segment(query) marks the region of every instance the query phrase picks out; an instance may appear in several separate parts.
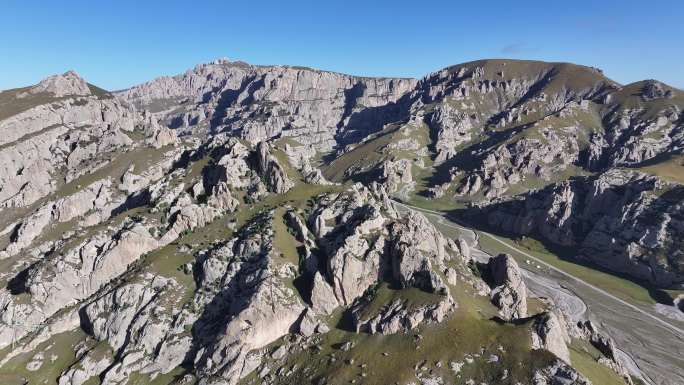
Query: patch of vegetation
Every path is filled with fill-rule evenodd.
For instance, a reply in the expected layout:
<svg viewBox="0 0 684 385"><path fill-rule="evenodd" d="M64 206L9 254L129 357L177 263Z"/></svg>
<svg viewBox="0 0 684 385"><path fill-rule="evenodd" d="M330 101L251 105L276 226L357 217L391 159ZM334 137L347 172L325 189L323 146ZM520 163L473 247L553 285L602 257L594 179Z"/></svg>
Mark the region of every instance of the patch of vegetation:
<svg viewBox="0 0 684 385"><path fill-rule="evenodd" d="M137 372L134 372L129 375L127 381L123 383L126 385L167 385L179 383L176 380L183 376L187 371L181 367L177 367L168 373L164 374L160 374L153 378L146 374L142 374ZM183 385L193 385L195 381L189 383L183 382Z"/></svg>
<svg viewBox="0 0 684 385"><path fill-rule="evenodd" d="M496 312L486 299L467 294L467 287L458 287L453 291L458 293L459 307L449 319L439 324L422 326L410 333L402 333L391 335L377 335L359 334L335 328L321 337L317 347L292 354L279 361L267 362L273 373L279 366L287 369L296 368L290 376L274 376L275 384L349 383L353 380L358 383L406 384L417 381L415 373L438 375L450 383L465 383L469 378L479 382L503 384L528 383L535 370L552 362L554 358L549 352L530 350L530 324L500 324L489 319ZM395 294L380 287L376 297L379 303L394 298ZM465 363L457 376L450 368L451 361ZM241 382L247 384L261 383L255 372ZM353 346L347 351L340 348L348 342ZM498 362L489 362L492 355L496 356ZM283 342L279 341L271 345L275 347Z"/></svg>
<svg viewBox="0 0 684 385"><path fill-rule="evenodd" d="M611 369L604 365L598 362L598 358L601 357L601 353L594 347L586 341L574 339L569 347L572 366L585 376L591 380L593 384L610 385L625 385L625 381Z"/></svg>
<svg viewBox="0 0 684 385"><path fill-rule="evenodd" d="M396 300L402 301L406 309L410 310L423 305L438 304L443 297L437 294L432 294L416 288L397 289L391 287L390 283L384 282L375 287L363 300L364 302L363 308L360 313L360 319L369 319L379 314L383 307L391 304Z"/></svg>
<svg viewBox="0 0 684 385"><path fill-rule="evenodd" d="M522 238L516 241L497 236L496 238L510 245L521 249L539 259L555 267L606 291L626 301L650 306L657 303L649 293L649 289L628 279L619 277L610 273L598 270L594 267L563 259L547 250L540 242L528 237ZM486 252L495 255L499 253L509 253L520 263L524 263L528 258L482 234L479 239L481 248Z"/></svg>
<svg viewBox="0 0 684 385"><path fill-rule="evenodd" d="M87 337L85 333L79 329L58 334L44 342L39 344L37 348L30 352L20 354L10 360L0 368L0 382L4 385L56 385L58 377L62 372L76 361L75 352L75 346ZM28 370L26 366L38 352L42 352L44 356L42 365L40 366L39 370L33 371Z"/></svg>
<svg viewBox="0 0 684 385"><path fill-rule="evenodd" d="M46 92L33 94L26 94L32 87L25 87L23 88L12 89L0 92L0 120L3 120L20 113L40 105L58 101L66 98L58 98L51 94ZM26 95L20 98L19 95Z"/></svg>
<svg viewBox="0 0 684 385"><path fill-rule="evenodd" d="M684 184L684 155L671 155L664 158L664 160L646 165L637 168L635 170L657 176L663 179L680 184Z"/></svg>
<svg viewBox="0 0 684 385"><path fill-rule="evenodd" d="M280 257L284 262L288 262L297 266L299 265L299 253L297 249L302 245L301 242L297 241L286 224L283 216L285 212L285 208L280 208L276 210L273 221L274 238L273 245L276 251L280 253Z"/></svg>

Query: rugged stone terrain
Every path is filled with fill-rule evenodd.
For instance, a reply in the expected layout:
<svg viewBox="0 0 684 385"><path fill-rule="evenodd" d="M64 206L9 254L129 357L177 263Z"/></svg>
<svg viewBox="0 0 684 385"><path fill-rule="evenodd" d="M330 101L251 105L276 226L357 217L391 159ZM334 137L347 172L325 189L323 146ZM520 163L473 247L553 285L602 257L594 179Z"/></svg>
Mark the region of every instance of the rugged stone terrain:
<svg viewBox="0 0 684 385"><path fill-rule="evenodd" d="M418 212L398 213L392 198L464 208L462 219L508 233L534 236L555 245L577 249L577 258L671 289L684 282L682 194L683 94L654 80L621 87L596 69L568 64L491 60L453 66L419 80L357 77L299 67L259 66L219 59L173 77L163 77L115 94L99 89L72 72L47 78L35 86L0 92L0 281L0 382L12 384L198 384L207 385L273 383L481 383L588 384L595 369L620 383L632 381L611 340L589 322L571 326L560 308L530 296L516 260L503 254L483 264L471 258L472 245L464 238L451 238ZM582 367L573 368L575 353L584 360Z"/></svg>

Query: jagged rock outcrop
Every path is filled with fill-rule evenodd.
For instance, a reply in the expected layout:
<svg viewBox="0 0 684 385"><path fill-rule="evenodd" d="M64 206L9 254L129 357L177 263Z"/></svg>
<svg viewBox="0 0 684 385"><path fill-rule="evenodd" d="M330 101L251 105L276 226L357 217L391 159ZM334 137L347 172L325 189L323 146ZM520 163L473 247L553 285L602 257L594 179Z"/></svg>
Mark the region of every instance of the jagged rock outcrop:
<svg viewBox="0 0 684 385"><path fill-rule="evenodd" d="M369 189L356 184L350 192L322 198L310 220L318 244L331 250L326 266L333 285L329 285L317 271L314 278L311 302L320 313L329 314L335 307L352 305L351 313L356 329L368 332L390 334L413 329L422 323L440 322L457 306L438 272L445 269L446 261L464 262L455 243L447 239L421 214L410 212L401 217L396 213L387 199L385 191L381 185L373 184ZM399 299L384 307L380 314L366 315L364 309L370 299L361 297L370 288L388 278L397 283L400 287L425 290L437 299L433 302L413 307ZM324 299L331 294L335 297L332 301ZM327 225L334 218L335 224Z"/></svg>
<svg viewBox="0 0 684 385"><path fill-rule="evenodd" d="M621 87L594 69L566 64L495 60L466 63L431 74L422 80L357 77L303 68L251 65L219 59L174 77L161 78L113 95L90 85L73 72L48 78L30 89L2 91L3 101L22 100L0 111L0 244L4 269L0 274L0 348L7 349L0 366L28 357L20 371L58 373L59 385L81 385L92 381L120 385L138 376L204 385L331 381L324 368L357 367L363 382L377 381L371 362L358 362L354 344L365 340L411 338L417 352L431 348L433 327L419 326L461 320L450 315L461 305L469 317L473 304L454 300L464 295L489 295L505 321L527 318L526 291L519 268L511 256L495 256L481 273L492 289L469 269L482 254L463 239L449 240L419 212L396 210L389 195L411 199L426 195L440 200L435 205L469 205L492 226L520 234L540 234L546 241L579 249L584 258L610 260L603 265L666 285L681 283L682 193L679 185L615 167L649 167L670 155L675 160L684 145L679 91L654 80ZM588 384L569 364L566 327L561 316L549 311L530 320L532 349L549 350L530 353L552 364L535 372L533 384ZM613 342L585 323L571 330L604 354L600 361L628 379ZM489 335L480 351L465 356L487 365L509 364L505 346L495 346ZM80 327L88 336L72 332L74 354L67 363L48 355L51 344ZM351 332L396 335L356 338L345 332L327 351L327 332L351 320ZM419 381L440 384L432 362L415 363ZM506 196L541 187L516 201ZM390 343L377 359L395 354Z"/></svg>
<svg viewBox="0 0 684 385"><path fill-rule="evenodd" d="M684 203L680 185L666 182L656 177L637 172L624 170L612 170L593 178L583 178L550 186L545 189L527 194L524 200L511 200L488 205L474 211L472 215L482 215L483 210L489 225L507 232L523 235L537 235L556 245L576 247L579 251L574 257L588 260L611 270L627 274L639 279L647 280L656 285L665 287L684 282L684 272L681 268L681 261L684 256L681 251L681 240L676 236L684 229L683 212Z"/></svg>
<svg viewBox="0 0 684 385"><path fill-rule="evenodd" d="M341 194L323 196L308 221L320 247L329 256L325 262L327 278L331 284L337 300L342 305L349 305L380 278L387 269L387 262L383 257L387 240L387 230L385 226L389 219L397 216L383 188L374 184L371 189L355 184L351 190Z"/></svg>
<svg viewBox="0 0 684 385"><path fill-rule="evenodd" d="M75 71L68 71L60 75L54 75L40 81L37 85L30 88L28 94L49 93L56 97L73 96L84 96L92 94L88 85Z"/></svg>
<svg viewBox="0 0 684 385"><path fill-rule="evenodd" d="M20 338L39 327L43 321L60 310L92 295L112 279L125 272L130 265L145 253L158 247L158 241L152 237L146 227L138 223L125 223L122 227L112 232L101 232L89 239L83 241L63 254L54 255L44 258L21 273L16 277L11 290L0 291L0 301L3 305L0 326L0 346L7 346L15 339ZM20 303L11 292L30 294L30 303ZM20 328L16 327L17 323L24 325Z"/></svg>
<svg viewBox="0 0 684 385"><path fill-rule="evenodd" d="M96 182L69 196L53 202L48 202L27 218L14 227L10 243L5 250L0 251L0 258L6 258L16 255L29 245L44 232L45 228L55 223L67 222L85 215L92 211L98 212L97 216L107 218L115 208L124 202L120 199L114 199L110 178ZM100 221L94 218L86 219L86 224L92 225Z"/></svg>
<svg viewBox="0 0 684 385"><path fill-rule="evenodd" d="M393 224L390 229L391 242L390 247L390 253L392 260L392 270L394 279L403 287L416 287L427 291L446 294L448 290L447 286L436 272L435 268L443 266L444 262L451 258L451 253L459 253L453 241L449 241L438 231L432 225L422 214L411 210L405 217Z"/></svg>
<svg viewBox="0 0 684 385"><path fill-rule="evenodd" d="M273 231L270 225L273 213L265 213L243 228L239 236L208 252L199 265L199 286L205 289L197 293L194 302L205 306L205 311L195 325L195 341L197 345L195 365L204 385L214 383L212 378L220 378L226 383L233 384L252 370L244 370L248 351L262 347L287 334L303 313L305 307L300 299L283 281L293 278L274 259L272 242Z"/></svg>
<svg viewBox="0 0 684 385"><path fill-rule="evenodd" d="M191 346L191 338L185 334L185 327L191 325L194 319L191 313L181 313L180 306L185 289L172 280L148 275L145 283L135 283L120 287L86 306L83 310L82 324L86 325L86 329L98 340L106 341L116 354L109 365L103 369L95 357L89 360L98 363L94 368L89 368L86 373L99 376L104 384L117 384L124 383L132 372L147 374L166 374L184 362ZM70 370L63 375L64 381L75 376L79 376L78 371Z"/></svg>
<svg viewBox="0 0 684 385"><path fill-rule="evenodd" d="M527 317L527 289L521 274L520 269L515 261L510 255L505 254L501 254L490 259L487 266L487 271L491 280L490 285L492 287L491 296L492 303L499 308L499 316L504 320L508 321Z"/></svg>
<svg viewBox="0 0 684 385"><path fill-rule="evenodd" d="M401 332L408 332L423 324L437 323L441 322L455 309L457 305L450 295L446 294L434 303L410 306L406 300L397 299L382 308L379 313L371 317L364 317L363 312L365 304L362 302L351 308L352 321L357 332L364 332L372 334L393 334Z"/></svg>
<svg viewBox="0 0 684 385"><path fill-rule="evenodd" d="M575 330L579 333L579 337L590 342L603 356L598 359L600 363L610 368L622 377L627 383L631 385L633 381L627 368L628 366L619 355L613 339L599 331L591 321L587 320L577 324Z"/></svg>
<svg viewBox="0 0 684 385"><path fill-rule="evenodd" d="M458 147L469 142L472 138L470 131L474 128L470 116L466 113L460 111L451 104L447 103L442 103L430 116L429 124L431 128L432 135L435 139L434 145L436 153L435 162L439 163L451 158L456 155Z"/></svg>
<svg viewBox="0 0 684 385"><path fill-rule="evenodd" d="M567 327L561 313L557 313L553 311L549 311L536 316L532 328L532 349L544 349L552 353L557 357L569 364L571 363L570 358L570 353L567 344L571 341L567 331Z"/></svg>
<svg viewBox="0 0 684 385"><path fill-rule="evenodd" d="M332 313L335 309L339 307L339 303L331 286L327 283L319 272L315 272L311 294L311 300L312 308L318 313L325 314L327 315Z"/></svg>
<svg viewBox="0 0 684 385"><path fill-rule="evenodd" d="M554 385L558 384L569 385L591 385L593 383L564 361L558 360L552 364L542 369L536 371L532 380L532 385Z"/></svg>
<svg viewBox="0 0 684 385"><path fill-rule="evenodd" d="M133 131L136 120L135 112L113 99L101 100L94 97L90 97L81 103L72 98L45 105L41 105L15 115L0 122L0 158L2 162L0 169L0 207L23 207L31 204L53 192L63 183L71 181L86 172L103 166L97 159L133 144L124 131ZM61 171L68 176L62 181L51 173Z"/></svg>
<svg viewBox="0 0 684 385"><path fill-rule="evenodd" d="M269 144L266 142L260 142L257 146L255 152L257 173L265 179L265 182L271 192L282 194L286 192L294 186L294 184L289 178L283 167L278 161L275 156L271 154Z"/></svg>
<svg viewBox="0 0 684 385"><path fill-rule="evenodd" d="M390 193L396 192L403 188L407 190L412 190L415 183L413 179L411 171L412 167L412 162L407 159L399 159L401 160L394 161L388 160L383 163L383 173L384 183Z"/></svg>

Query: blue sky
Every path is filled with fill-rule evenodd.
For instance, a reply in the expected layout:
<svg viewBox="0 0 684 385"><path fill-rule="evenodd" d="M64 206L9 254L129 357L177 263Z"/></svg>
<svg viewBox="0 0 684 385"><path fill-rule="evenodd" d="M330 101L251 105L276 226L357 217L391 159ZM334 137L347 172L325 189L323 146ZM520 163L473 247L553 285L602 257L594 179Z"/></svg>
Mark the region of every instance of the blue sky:
<svg viewBox="0 0 684 385"><path fill-rule="evenodd" d="M0 5L0 90L35 83L47 75L74 69L92 83L108 89L121 89L159 76L180 73L196 64L223 57L259 64L292 64L367 76L402 76L419 77L446 66L476 59L499 57L571 62L599 67L611 78L624 83L653 77L684 89L684 1L516 1L355 1L205 1L130 1L122 0L60 1L4 0Z"/></svg>

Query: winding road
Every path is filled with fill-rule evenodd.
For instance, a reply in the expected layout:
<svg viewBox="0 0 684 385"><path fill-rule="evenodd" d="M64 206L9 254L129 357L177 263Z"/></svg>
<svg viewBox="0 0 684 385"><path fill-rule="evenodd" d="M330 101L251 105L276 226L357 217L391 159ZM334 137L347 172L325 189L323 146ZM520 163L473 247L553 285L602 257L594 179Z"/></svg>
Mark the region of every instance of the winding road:
<svg viewBox="0 0 684 385"><path fill-rule="evenodd" d="M684 384L684 329L652 314L592 284L570 274L508 243L489 233L470 229L445 218L443 213L414 206L393 200L398 207L421 212L436 217L440 225L455 229L465 236L470 244L477 244L480 236L488 237L508 249L533 261L549 270L545 277L531 267L522 265L527 275L527 281L532 283L531 291L541 292L550 297L563 296L563 300L555 302L565 302L569 316L581 317L586 310L590 319L602 325L616 341L617 345L625 350L620 352L629 368L634 374L648 384L669 385ZM473 256L479 259L490 258L483 250L475 249Z"/></svg>

